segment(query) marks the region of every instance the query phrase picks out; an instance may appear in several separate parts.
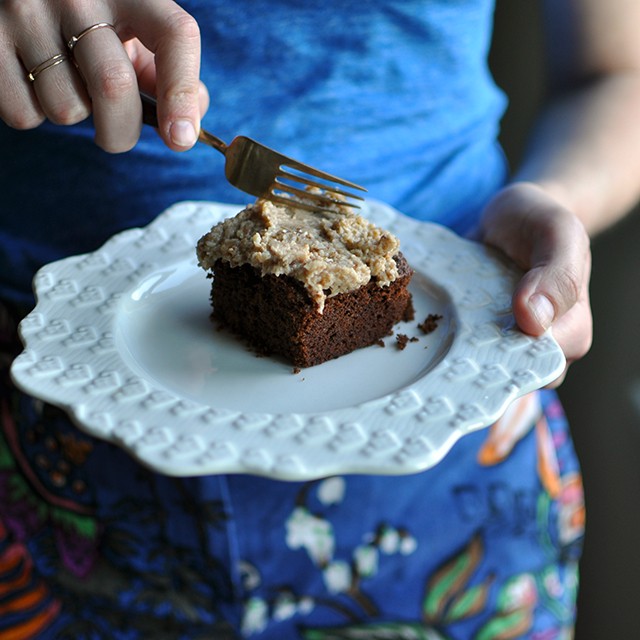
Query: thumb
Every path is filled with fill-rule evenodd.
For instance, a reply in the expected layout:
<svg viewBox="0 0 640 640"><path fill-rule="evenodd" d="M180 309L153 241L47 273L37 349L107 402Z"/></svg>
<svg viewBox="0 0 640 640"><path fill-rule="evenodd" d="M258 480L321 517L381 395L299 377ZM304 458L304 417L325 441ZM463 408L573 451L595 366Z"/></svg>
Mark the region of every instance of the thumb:
<svg viewBox="0 0 640 640"><path fill-rule="evenodd" d="M588 290L591 262L588 242L578 241L575 235L563 239L558 238L547 245L542 254L533 263L532 268L523 276L514 293L513 300L513 311L518 326L526 333L533 335L541 335L581 300L588 299Z"/></svg>
<svg viewBox="0 0 640 640"><path fill-rule="evenodd" d="M570 286L565 285L563 276L554 272L551 267L538 267L526 273L517 287L513 297L513 313L518 326L526 333L533 335L540 335L550 328L554 321L573 305L577 300L577 296Z"/></svg>

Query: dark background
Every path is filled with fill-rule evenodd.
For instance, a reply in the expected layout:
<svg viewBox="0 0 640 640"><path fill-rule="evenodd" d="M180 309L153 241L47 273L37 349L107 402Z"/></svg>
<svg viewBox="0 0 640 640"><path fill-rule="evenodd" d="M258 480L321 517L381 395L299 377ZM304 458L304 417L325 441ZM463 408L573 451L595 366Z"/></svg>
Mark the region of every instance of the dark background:
<svg viewBox="0 0 640 640"><path fill-rule="evenodd" d="M591 291L594 320L594 344L586 358L572 366L569 375L559 391L571 423L573 436L582 465L587 507L587 530L581 576L576 640L595 640L638 637L640 607L638 603L637 586L640 579L640 555L637 548L640 536L640 364L640 211L635 209L625 220L593 240L593 273ZM510 97L511 105L503 121L502 140L510 161L515 165L525 146L525 133L539 106L545 85L538 0L497 0L496 35L490 61L497 81Z"/></svg>

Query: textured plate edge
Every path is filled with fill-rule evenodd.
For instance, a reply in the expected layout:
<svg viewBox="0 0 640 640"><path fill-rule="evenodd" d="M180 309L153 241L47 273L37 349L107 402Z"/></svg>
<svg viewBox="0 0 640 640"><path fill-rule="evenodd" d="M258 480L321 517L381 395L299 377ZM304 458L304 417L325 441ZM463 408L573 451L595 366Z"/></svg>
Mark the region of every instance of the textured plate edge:
<svg viewBox="0 0 640 640"><path fill-rule="evenodd" d="M338 473L347 474L404 475L420 472L433 466L442 460L458 440L468 433L487 427L500 416L513 400L547 384L558 377L566 364L563 358L554 370L532 387L522 387L505 396L499 408L484 419L482 424L455 431L437 449L414 463L388 468L375 463L364 465L353 464L348 468L329 465L311 472L280 472L273 468L262 470L258 468L247 468L232 464L210 464L206 466L188 466L183 463L177 467L169 463L159 463L126 447L127 451L143 465L166 475L185 476L239 472L286 480L308 480ZM109 249L117 236L122 240L127 234L130 239L138 236L146 230L161 226L166 219L175 216L188 217L190 208L202 206L223 209L229 216L239 209L239 205L190 201L173 205L145 227L126 230L110 239L95 252L74 256L46 265L37 273L63 263L68 263ZM97 438L122 446L118 439L108 435L99 434L85 425L82 417L86 405L82 403L66 402L43 390L35 392L33 386L22 381L19 370L20 355L11 365L11 376L18 388L30 395L35 395L67 412L79 428ZM438 229L440 233L463 243L478 244L455 235L451 230L434 223L421 223L382 203L368 201L364 215L382 211L404 224L424 224ZM25 348L21 356L29 351L28 338L19 327L20 336ZM36 305L27 317L38 312L40 302L37 298Z"/></svg>

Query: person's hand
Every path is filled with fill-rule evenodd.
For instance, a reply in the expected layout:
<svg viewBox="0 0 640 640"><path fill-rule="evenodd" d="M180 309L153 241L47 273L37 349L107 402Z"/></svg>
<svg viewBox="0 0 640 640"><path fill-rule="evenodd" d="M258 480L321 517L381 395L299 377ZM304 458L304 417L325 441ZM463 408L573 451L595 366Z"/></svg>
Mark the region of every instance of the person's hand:
<svg viewBox="0 0 640 640"><path fill-rule="evenodd" d="M196 21L172 0L10 0L0 3L0 119L15 129L32 129L47 119L59 125L77 124L93 113L96 143L108 152L124 152L135 146L140 133L142 111L139 89L158 96L159 133L169 147L177 151L189 149L196 142L201 117L208 106L208 94L199 79L200 65L200 34ZM71 49L67 44L84 32Z"/></svg>
<svg viewBox="0 0 640 640"><path fill-rule="evenodd" d="M591 264L590 242L584 227L574 214L561 206L540 187L532 183L521 182L508 186L494 197L483 213L481 233L484 241L502 251L526 272L513 294L513 310L516 322L524 332L534 336L542 335L550 326L567 359L567 366L587 353L592 342L592 319L588 292ZM566 375L566 371L552 386L558 386Z"/></svg>

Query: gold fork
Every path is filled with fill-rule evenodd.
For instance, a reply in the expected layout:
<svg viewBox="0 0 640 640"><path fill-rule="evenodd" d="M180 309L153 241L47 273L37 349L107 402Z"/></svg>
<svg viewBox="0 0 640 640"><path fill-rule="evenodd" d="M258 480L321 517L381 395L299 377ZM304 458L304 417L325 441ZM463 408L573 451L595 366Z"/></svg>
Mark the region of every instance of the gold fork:
<svg viewBox="0 0 640 640"><path fill-rule="evenodd" d="M208 131L201 129L198 140L214 148L225 155L225 175L230 184L249 194L278 203L291 204L293 197L296 207L315 212L335 211L335 203L354 208L360 207L350 200L364 200L361 196L330 184L334 183L354 190L367 191L363 187L343 179L321 171L285 156L245 136L236 136L229 145ZM156 99L142 92L140 94L143 106L143 122L156 128L158 127ZM314 191L309 191L306 187L313 187ZM312 176L322 181L312 179L307 176Z"/></svg>

